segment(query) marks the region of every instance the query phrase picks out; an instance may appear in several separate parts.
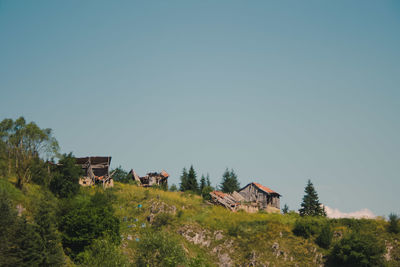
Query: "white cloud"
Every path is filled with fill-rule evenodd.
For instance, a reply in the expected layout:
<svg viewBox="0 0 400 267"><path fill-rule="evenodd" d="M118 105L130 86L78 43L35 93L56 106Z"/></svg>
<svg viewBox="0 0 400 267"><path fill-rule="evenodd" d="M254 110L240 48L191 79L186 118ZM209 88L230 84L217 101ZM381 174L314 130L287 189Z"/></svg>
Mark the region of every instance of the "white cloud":
<svg viewBox="0 0 400 267"><path fill-rule="evenodd" d="M327 217L332 218L367 218L372 219L376 217L373 213L373 212L368 209L365 208L358 211L350 212L349 213L341 212L340 210L326 206L325 205L325 209L327 213Z"/></svg>

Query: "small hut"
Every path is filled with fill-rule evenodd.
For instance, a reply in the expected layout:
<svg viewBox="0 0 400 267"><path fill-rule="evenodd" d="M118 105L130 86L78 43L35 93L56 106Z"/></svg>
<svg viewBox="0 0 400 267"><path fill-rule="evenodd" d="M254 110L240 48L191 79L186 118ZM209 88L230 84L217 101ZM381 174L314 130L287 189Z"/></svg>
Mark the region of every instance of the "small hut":
<svg viewBox="0 0 400 267"><path fill-rule="evenodd" d="M111 156L95 156L93 157L86 157L76 158L76 164L81 166L85 174L79 179L79 184L83 186L88 186L97 184L101 184L105 187L111 187L114 185L112 177L112 173L110 176L109 169L111 161Z"/></svg>

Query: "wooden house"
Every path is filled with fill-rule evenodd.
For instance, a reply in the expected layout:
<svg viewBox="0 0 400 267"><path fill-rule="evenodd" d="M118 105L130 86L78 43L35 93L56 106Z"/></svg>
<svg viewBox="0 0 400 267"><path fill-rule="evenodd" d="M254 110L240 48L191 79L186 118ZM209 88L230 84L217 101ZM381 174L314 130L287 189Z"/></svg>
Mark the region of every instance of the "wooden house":
<svg viewBox="0 0 400 267"><path fill-rule="evenodd" d="M111 161L111 156L100 157L102 156L97 156L93 157L86 157L76 158L76 164L81 166L83 170L84 174L79 180L79 184L83 186L88 186L97 184L101 184L105 187L111 187L114 185L112 177L112 173L110 176L109 170Z"/></svg>
<svg viewBox="0 0 400 267"><path fill-rule="evenodd" d="M257 183L252 182L247 185L238 191L239 194L243 196L244 200L247 202L256 203L256 204L260 210L265 210L271 212L280 212L280 194L274 191L267 187Z"/></svg>

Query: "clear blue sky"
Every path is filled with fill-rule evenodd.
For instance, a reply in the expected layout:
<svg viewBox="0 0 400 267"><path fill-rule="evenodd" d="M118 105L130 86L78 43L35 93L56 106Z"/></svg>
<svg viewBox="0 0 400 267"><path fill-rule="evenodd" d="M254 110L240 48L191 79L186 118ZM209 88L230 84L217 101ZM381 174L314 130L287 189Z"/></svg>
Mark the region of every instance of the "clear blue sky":
<svg viewBox="0 0 400 267"><path fill-rule="evenodd" d="M113 166L121 165L126 169L134 168L141 176L148 171L167 170L172 176L171 183L178 183L182 168L193 164L199 175L209 173L214 184L218 184L225 167L234 168L243 186L254 180L283 194L282 204L287 203L291 209L298 209L307 179L312 180L323 203L346 212L367 208L377 215L387 215L391 212L400 212L400 1L347 1L0 1L0 119L22 116L42 127L52 127L64 153L72 151L76 156L111 155Z"/></svg>

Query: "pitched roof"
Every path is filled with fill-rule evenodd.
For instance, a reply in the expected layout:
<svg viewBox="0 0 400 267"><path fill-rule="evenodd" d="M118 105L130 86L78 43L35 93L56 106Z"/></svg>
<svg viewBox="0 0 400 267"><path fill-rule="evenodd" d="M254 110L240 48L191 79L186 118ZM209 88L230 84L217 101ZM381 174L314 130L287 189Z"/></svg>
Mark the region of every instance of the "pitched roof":
<svg viewBox="0 0 400 267"><path fill-rule="evenodd" d="M160 175L166 178L170 177L169 176L169 175L166 171L162 170L160 174L162 174Z"/></svg>
<svg viewBox="0 0 400 267"><path fill-rule="evenodd" d="M217 190L211 192L213 193L219 197L223 198L229 194L224 193L221 191L215 191Z"/></svg>
<svg viewBox="0 0 400 267"><path fill-rule="evenodd" d="M250 183L241 189L238 191L240 191L248 186L252 184L254 185L261 190L269 194L276 194L280 195L280 194L267 187L262 185L258 183L253 182L251 183Z"/></svg>

